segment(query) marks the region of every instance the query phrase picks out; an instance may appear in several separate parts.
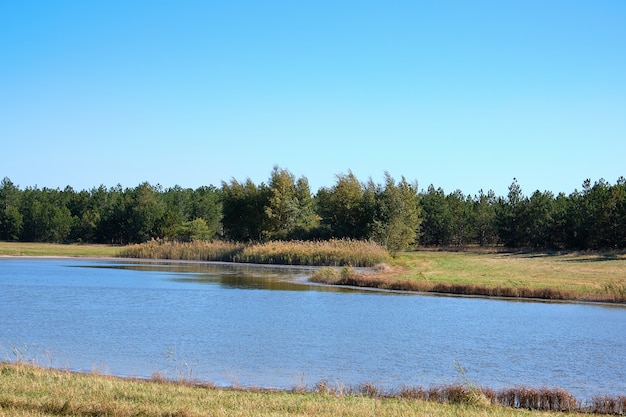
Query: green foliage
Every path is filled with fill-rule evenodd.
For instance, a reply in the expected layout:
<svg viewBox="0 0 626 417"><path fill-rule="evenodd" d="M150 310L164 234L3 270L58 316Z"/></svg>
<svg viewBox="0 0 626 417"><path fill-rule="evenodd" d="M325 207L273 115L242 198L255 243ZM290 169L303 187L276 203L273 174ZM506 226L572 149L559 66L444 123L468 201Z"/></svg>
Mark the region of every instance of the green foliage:
<svg viewBox="0 0 626 417"><path fill-rule="evenodd" d="M318 218L314 211L313 200L307 178L301 178L296 181L294 175L288 171L275 166L272 172L268 187L269 196L264 211L266 218L266 229L263 234L266 240L279 240L292 238L298 234L305 234L318 224Z"/></svg>
<svg viewBox="0 0 626 417"><path fill-rule="evenodd" d="M332 188L321 188L317 194L318 212L321 218L321 224L328 230L328 234L333 237L338 238L362 239L367 237L367 233L368 225L371 221L371 210L368 210L368 200L366 197L366 190L353 173L349 170L348 174L343 174L337 175L337 182Z"/></svg>
<svg viewBox="0 0 626 417"><path fill-rule="evenodd" d="M206 241L211 240L213 234L209 228L205 220L201 218L198 218L191 221L185 222L178 226L176 233L176 238L181 241L185 242L189 242L198 240L202 240Z"/></svg>
<svg viewBox="0 0 626 417"><path fill-rule="evenodd" d="M206 240L222 239L244 242L265 242L275 240L316 240L339 239L373 240L394 254L418 244L428 246L501 245L518 248L543 249L617 249L626 247L626 179L620 177L614 186L602 179L594 183L588 180L570 195L536 191L527 198L515 178L506 197L498 197L491 191L472 197L457 190L449 194L431 184L426 191L417 192L417 185L402 178L398 183L386 173L384 184L376 184L371 180L361 183L352 172L338 175L334 186L320 188L313 197L306 177L297 178L288 171L275 166L267 184L256 185L251 180L223 182L221 188L210 186L193 189L178 186L168 189L143 183L134 188L124 188L120 185L107 189L103 186L77 192L68 186L64 190L30 187L22 190L5 177L0 183L0 240L43 242L75 242L121 244L144 242L151 239Z"/></svg>
<svg viewBox="0 0 626 417"><path fill-rule="evenodd" d="M376 197L377 209L373 224L372 238L393 254L405 249L416 243L419 227L421 223L419 199L417 184L409 184L404 177L396 184L394 179L386 172L384 188L379 187Z"/></svg>
<svg viewBox="0 0 626 417"><path fill-rule="evenodd" d="M433 185L429 185L427 193L421 195L421 204L424 215L421 225L422 239L421 243L428 246L445 245L450 245L452 242L452 229L453 219L451 210L446 199L444 191L441 188L435 189Z"/></svg>
<svg viewBox="0 0 626 417"><path fill-rule="evenodd" d="M258 241L262 239L263 231L266 230L265 224L265 208L268 204L268 196L267 187L263 185L258 187L249 179L244 183L240 183L233 178L230 183L222 182L222 202L223 212L222 223L225 237L232 240L244 242L251 241Z"/></svg>

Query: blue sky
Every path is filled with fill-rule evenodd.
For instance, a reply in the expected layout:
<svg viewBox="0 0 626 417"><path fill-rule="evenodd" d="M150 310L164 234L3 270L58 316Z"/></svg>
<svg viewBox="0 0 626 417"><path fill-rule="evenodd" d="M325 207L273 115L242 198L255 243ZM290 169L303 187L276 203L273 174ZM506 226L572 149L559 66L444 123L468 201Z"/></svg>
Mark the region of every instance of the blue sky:
<svg viewBox="0 0 626 417"><path fill-rule="evenodd" d="M385 170L398 180L403 176L425 189L430 183L450 193L456 189L472 195L483 189L504 195L515 176L528 196L535 190L571 193L587 178L612 182L626 173L626 4L624 0L432 1L134 1L56 1L0 0L0 174L20 186L87 189L101 185L133 187L144 181L165 186L194 187L250 178L256 183L267 181L275 164L309 180L312 190L335 184L336 175L352 170L359 179L382 182Z"/></svg>

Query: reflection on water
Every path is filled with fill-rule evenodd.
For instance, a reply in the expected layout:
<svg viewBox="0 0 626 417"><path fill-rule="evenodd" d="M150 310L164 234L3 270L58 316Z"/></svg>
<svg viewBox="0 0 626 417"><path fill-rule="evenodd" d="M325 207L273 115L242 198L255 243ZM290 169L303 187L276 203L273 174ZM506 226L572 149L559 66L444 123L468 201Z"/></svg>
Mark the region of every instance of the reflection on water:
<svg viewBox="0 0 626 417"><path fill-rule="evenodd" d="M155 371L173 378L191 376L217 384L290 388L297 386L311 387L321 381L348 386L369 382L381 387L420 386L460 382L455 361L462 365L471 381L495 388L517 385L563 387L582 399L598 394L626 394L626 309L591 305L536 303L454 297L436 297L351 290L307 284L312 269L261 267L196 263L127 261L0 259L0 359L36 357L44 365L127 376L150 377Z"/></svg>
<svg viewBox="0 0 626 417"><path fill-rule="evenodd" d="M345 288L319 285L308 282L308 278L313 274L316 268L312 267L264 265L254 264L238 264L223 262L171 262L129 261L131 262L82 265L75 265L71 267L158 272L167 272L169 280L173 282L196 284L219 284L220 286L238 289L258 289L269 290L302 291L345 292L354 290Z"/></svg>

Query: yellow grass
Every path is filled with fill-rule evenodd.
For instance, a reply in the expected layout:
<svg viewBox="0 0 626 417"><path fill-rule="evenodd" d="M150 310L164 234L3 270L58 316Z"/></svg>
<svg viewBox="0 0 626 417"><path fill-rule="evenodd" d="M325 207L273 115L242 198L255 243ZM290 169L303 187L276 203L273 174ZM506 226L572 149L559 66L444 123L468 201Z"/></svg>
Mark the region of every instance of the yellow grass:
<svg viewBox="0 0 626 417"><path fill-rule="evenodd" d="M154 240L147 242L126 247L119 252L121 257L160 259L196 260L211 261L229 261L247 263L320 266L324 265L339 266L345 265L360 266L371 266L390 259L389 254L384 248L372 242L352 240L302 241L274 241L263 243L242 244L216 241L212 242L197 241L191 242L181 242L162 240Z"/></svg>
<svg viewBox="0 0 626 417"><path fill-rule="evenodd" d="M265 243L246 246L241 252L234 257L235 261L261 263L273 263L295 265L336 266L373 266L379 263L389 261L390 257L388 252L379 245L373 242L344 239L340 240L333 239L324 241L272 241Z"/></svg>

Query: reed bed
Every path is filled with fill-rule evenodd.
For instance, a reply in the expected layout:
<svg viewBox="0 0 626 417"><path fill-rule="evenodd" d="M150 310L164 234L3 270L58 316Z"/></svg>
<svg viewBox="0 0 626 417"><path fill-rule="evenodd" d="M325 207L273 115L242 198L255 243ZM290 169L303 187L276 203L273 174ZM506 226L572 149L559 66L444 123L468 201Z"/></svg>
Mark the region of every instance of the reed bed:
<svg viewBox="0 0 626 417"><path fill-rule="evenodd" d="M290 265L335 266L349 265L357 267L367 267L389 260L389 254L384 248L372 242L351 240L305 241L275 241L257 244L245 244L219 241L209 242L202 241L186 242L159 240L153 240L148 242L129 246L120 251L119 256L133 258L179 260L212 261Z"/></svg>
<svg viewBox="0 0 626 417"><path fill-rule="evenodd" d="M247 246L233 258L238 262L247 262L294 265L335 266L341 266L348 265L356 267L369 267L389 260L389 253L383 248L374 242L353 240L329 240L325 241L275 241Z"/></svg>
<svg viewBox="0 0 626 417"><path fill-rule="evenodd" d="M118 255L121 257L147 259L185 260L194 261L232 261L234 256L246 246L238 243L218 241L210 242L205 241L183 242L163 240L152 240L144 243L131 245L121 250Z"/></svg>

